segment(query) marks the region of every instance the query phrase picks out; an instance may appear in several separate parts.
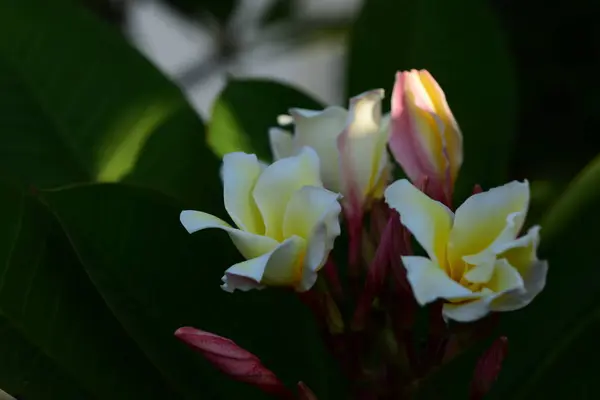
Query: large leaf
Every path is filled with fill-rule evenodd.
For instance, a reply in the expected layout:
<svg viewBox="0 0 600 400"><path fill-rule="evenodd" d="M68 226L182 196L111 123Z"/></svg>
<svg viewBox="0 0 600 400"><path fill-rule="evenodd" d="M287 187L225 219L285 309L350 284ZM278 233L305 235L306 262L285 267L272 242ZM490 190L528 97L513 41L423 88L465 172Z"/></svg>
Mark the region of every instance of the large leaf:
<svg viewBox="0 0 600 400"><path fill-rule="evenodd" d="M205 146L202 123L195 115L180 91L134 50L127 43L118 33L69 0L50 2L40 0L5 0L0 2L0 155L0 169L26 182L43 188L79 182L100 181L130 181L147 185L193 203L206 203L207 194L218 191L217 160ZM202 185L197 184L200 176L204 176Z"/></svg>
<svg viewBox="0 0 600 400"><path fill-rule="evenodd" d="M277 125L277 116L288 113L289 108L323 109L323 105L294 87L268 80L258 79L231 79L218 97L213 106L211 118L208 128L208 141L214 152L220 156L233 151L242 151L256 154L263 160L272 160L268 137L268 129Z"/></svg>
<svg viewBox="0 0 600 400"><path fill-rule="evenodd" d="M40 394L45 390L54 398L97 398L128 399L138 396L149 399L176 398L158 372L141 353L135 342L131 341L90 283L60 231L44 208L35 201L7 184L0 183L0 210L2 223L0 230L0 304L2 347L0 374L0 386L13 393L37 393L38 398L48 398ZM119 359L126 359L128 364L120 363ZM56 381L47 379L49 373ZM65 388L67 381L73 389Z"/></svg>
<svg viewBox="0 0 600 400"><path fill-rule="evenodd" d="M239 344L256 354L286 382L291 385L302 379L323 399L327 399L329 389L337 391L335 370L319 339L314 325L308 312L292 293L274 290L229 294L220 289L220 279L226 267L240 260L225 233L210 231L189 235L180 224L178 216L183 206L167 197L145 189L116 184L101 184L76 187L43 193L44 199L60 220L93 281L115 314L128 331L139 343L158 368L190 398L217 396L223 398L259 398L261 394L245 385L233 382L212 368L205 360L182 345L172 335L180 326L193 326L232 338Z"/></svg>
<svg viewBox="0 0 600 400"><path fill-rule="evenodd" d="M348 64L348 94L353 95L374 88L385 88L390 95L396 70L428 69L438 81L446 93L448 101L463 131L465 161L458 181L457 194L461 198L470 193L474 184L479 183L485 188L503 183L507 176L510 153L515 128L516 92L512 61L505 45L505 39L485 0L466 0L459 3L443 0L366 0L353 29Z"/></svg>

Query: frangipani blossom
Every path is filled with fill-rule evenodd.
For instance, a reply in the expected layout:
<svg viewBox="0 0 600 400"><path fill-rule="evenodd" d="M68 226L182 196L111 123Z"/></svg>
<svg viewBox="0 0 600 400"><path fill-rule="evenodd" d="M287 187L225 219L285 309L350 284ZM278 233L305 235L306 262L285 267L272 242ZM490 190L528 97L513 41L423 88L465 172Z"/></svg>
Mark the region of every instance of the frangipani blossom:
<svg viewBox="0 0 600 400"><path fill-rule="evenodd" d="M336 106L332 106L320 111L300 109L291 109L289 122L294 123L294 134L279 128L272 128L269 133L271 146L274 157L278 159L298 153L302 147L309 146L317 152L321 161L321 175L325 187L344 196L343 204L347 214L362 216L363 207L372 199L382 197L384 189L388 182L390 173L390 165L386 147L388 138L389 116L381 116L381 102L384 96L384 91L380 89L366 92L351 99L349 110Z"/></svg>
<svg viewBox="0 0 600 400"><path fill-rule="evenodd" d="M336 238L340 233L339 216L341 209L339 202L340 195L323 188L319 172L319 159L314 150L305 146L297 155L281 159L268 166L262 165L254 155L237 152L225 155L222 170L225 207L237 228L214 216L198 211L186 210L181 213L181 222L189 233L209 228L218 228L226 231L239 251L248 260L231 266L225 273L222 288L227 291L261 288L267 285L292 287L299 291L309 290L316 282L318 270L323 266Z"/></svg>
<svg viewBox="0 0 600 400"><path fill-rule="evenodd" d="M420 185L427 178L427 191L433 198L444 201L449 204L457 176L463 160L461 131L446 101L444 92L427 70L412 70L397 73L392 96L391 131L389 142L390 149L396 160L413 183Z"/></svg>
<svg viewBox="0 0 600 400"><path fill-rule="evenodd" d="M406 180L398 180L388 187L385 192L386 203L400 213L401 221L424 249L429 257L413 256L403 256L402 260L407 271L407 277L418 303L424 305L439 299L445 299L443 314L445 318L464 322L477 320L492 311L509 311L525 307L544 288L547 274L547 262L538 260L536 253L539 241L539 226L533 226L523 237L518 237L526 216L530 197L528 182L514 182L471 196L454 213L443 204L430 198Z"/></svg>

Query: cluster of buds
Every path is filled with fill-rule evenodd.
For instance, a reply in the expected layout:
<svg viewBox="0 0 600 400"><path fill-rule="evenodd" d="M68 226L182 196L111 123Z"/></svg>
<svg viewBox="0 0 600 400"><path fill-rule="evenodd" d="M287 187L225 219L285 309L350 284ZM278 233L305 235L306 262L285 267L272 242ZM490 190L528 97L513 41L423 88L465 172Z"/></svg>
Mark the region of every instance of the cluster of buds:
<svg viewBox="0 0 600 400"><path fill-rule="evenodd" d="M246 261L231 266L224 272L222 287L225 291L260 289L270 286L289 287L310 307L321 326L324 338L352 383L357 398L396 398L409 395L421 379L462 350L466 344L484 336L498 312L520 309L530 303L546 284L547 263L537 258L540 228L536 225L520 236L530 200L529 183L515 181L484 191L476 184L473 195L457 208L452 205L453 190L462 162L462 134L439 85L426 70L398 72L392 95L390 114L382 115L383 89L369 91L350 99L349 109L333 106L320 111L296 109L279 118L280 126L268 132L275 161L268 166L249 153L228 153L223 160L224 205L234 225L206 213L190 210L181 212L181 222L190 234L210 227L225 230ZM283 398L317 398L303 383L292 393L255 356L236 346L231 340L192 328L181 328L177 336L235 379L248 382ZM483 356L473 377L473 399L489 389L499 370L507 343L504 337ZM429 316L428 333L422 337L416 336L415 316L424 309ZM393 158L409 178L392 182ZM333 258L334 245L348 247L347 257ZM347 229L348 243L340 243L341 228ZM349 316L339 310L354 310Z"/></svg>

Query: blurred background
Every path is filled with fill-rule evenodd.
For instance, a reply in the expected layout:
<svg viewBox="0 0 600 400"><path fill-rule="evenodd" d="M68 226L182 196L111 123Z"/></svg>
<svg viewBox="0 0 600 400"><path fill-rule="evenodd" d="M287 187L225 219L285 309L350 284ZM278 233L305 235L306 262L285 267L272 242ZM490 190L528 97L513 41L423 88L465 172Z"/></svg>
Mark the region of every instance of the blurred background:
<svg viewBox="0 0 600 400"><path fill-rule="evenodd" d="M81 0L90 9L110 23L116 25L142 53L180 86L201 115L208 118L212 102L224 85L227 75L250 77L266 77L293 84L325 103L343 104L347 41L352 23L361 10L363 0ZM517 70L519 96L518 123L518 150L513 165L513 175L539 178L537 183L539 191L550 195L551 187L543 187L544 177L550 177L555 182L566 182L594 156L598 148L594 132L600 121L600 95L598 89L600 57L600 4L593 0L553 1L531 0L489 0L504 30ZM544 145L544 158L530 162L537 146ZM390 37L388 51L402 45L402 38Z"/></svg>
<svg viewBox="0 0 600 400"><path fill-rule="evenodd" d="M361 0L219 0L215 1L181 0L86 0L92 8L120 27L134 45L166 74L181 86L195 107L204 117L208 116L212 102L225 83L226 74L248 77L266 77L294 84L326 103L342 103L345 42L350 25L361 5Z"/></svg>

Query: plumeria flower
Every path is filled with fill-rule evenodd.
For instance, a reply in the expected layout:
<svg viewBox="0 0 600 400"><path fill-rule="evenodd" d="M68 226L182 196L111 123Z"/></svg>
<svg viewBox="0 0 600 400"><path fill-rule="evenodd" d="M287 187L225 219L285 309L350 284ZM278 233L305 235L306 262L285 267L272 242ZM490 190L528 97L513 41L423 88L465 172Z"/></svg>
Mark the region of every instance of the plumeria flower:
<svg viewBox="0 0 600 400"><path fill-rule="evenodd" d="M395 158L412 182L420 186L425 178L427 180L426 191L431 197L449 204L457 176L463 160L461 131L446 101L444 92L427 70L412 70L397 73L392 96L391 129L389 143L390 149Z"/></svg>
<svg viewBox="0 0 600 400"><path fill-rule="evenodd" d="M341 209L339 202L340 195L323 188L319 172L319 159L314 150L305 146L297 155L281 159L268 166L261 164L255 155L238 152L225 155L222 170L225 207L237 228L214 216L198 211L186 210L181 213L180 221L189 233L209 228L218 228L226 231L239 251L248 260L231 266L225 273L222 288L227 291L238 289L245 291L267 285L292 287L299 291L309 290L316 282L317 272L323 266L336 238L340 233L339 216Z"/></svg>
<svg viewBox="0 0 600 400"><path fill-rule="evenodd" d="M319 111L300 109L290 109L290 118L282 118L280 122L294 122L294 134L279 128L272 128L269 133L272 151L275 159L297 154L304 146L309 146L317 152L321 161L321 175L325 187L344 196L344 209L348 217L362 217L363 209L369 205L370 200L383 197L383 191L389 180L390 172L390 165L386 147L388 138L389 116L381 116L381 101L384 96L384 91L380 89L366 92L351 99L349 110L336 106L331 106Z"/></svg>
<svg viewBox="0 0 600 400"><path fill-rule="evenodd" d="M432 199L417 189L408 180L398 180L388 187L384 193L387 204L399 212L402 224L411 232L427 254L427 257L415 256L403 256L402 260L407 271L407 277L418 303L424 305L439 299L447 300L442 309L445 318L464 322L477 320L492 311L507 311L519 309L527 305L544 288L548 266L546 261L539 261L536 254L539 241L540 226L533 226L523 237L518 237L527 213L530 196L528 182L513 182L471 196L454 213L443 204Z"/></svg>

